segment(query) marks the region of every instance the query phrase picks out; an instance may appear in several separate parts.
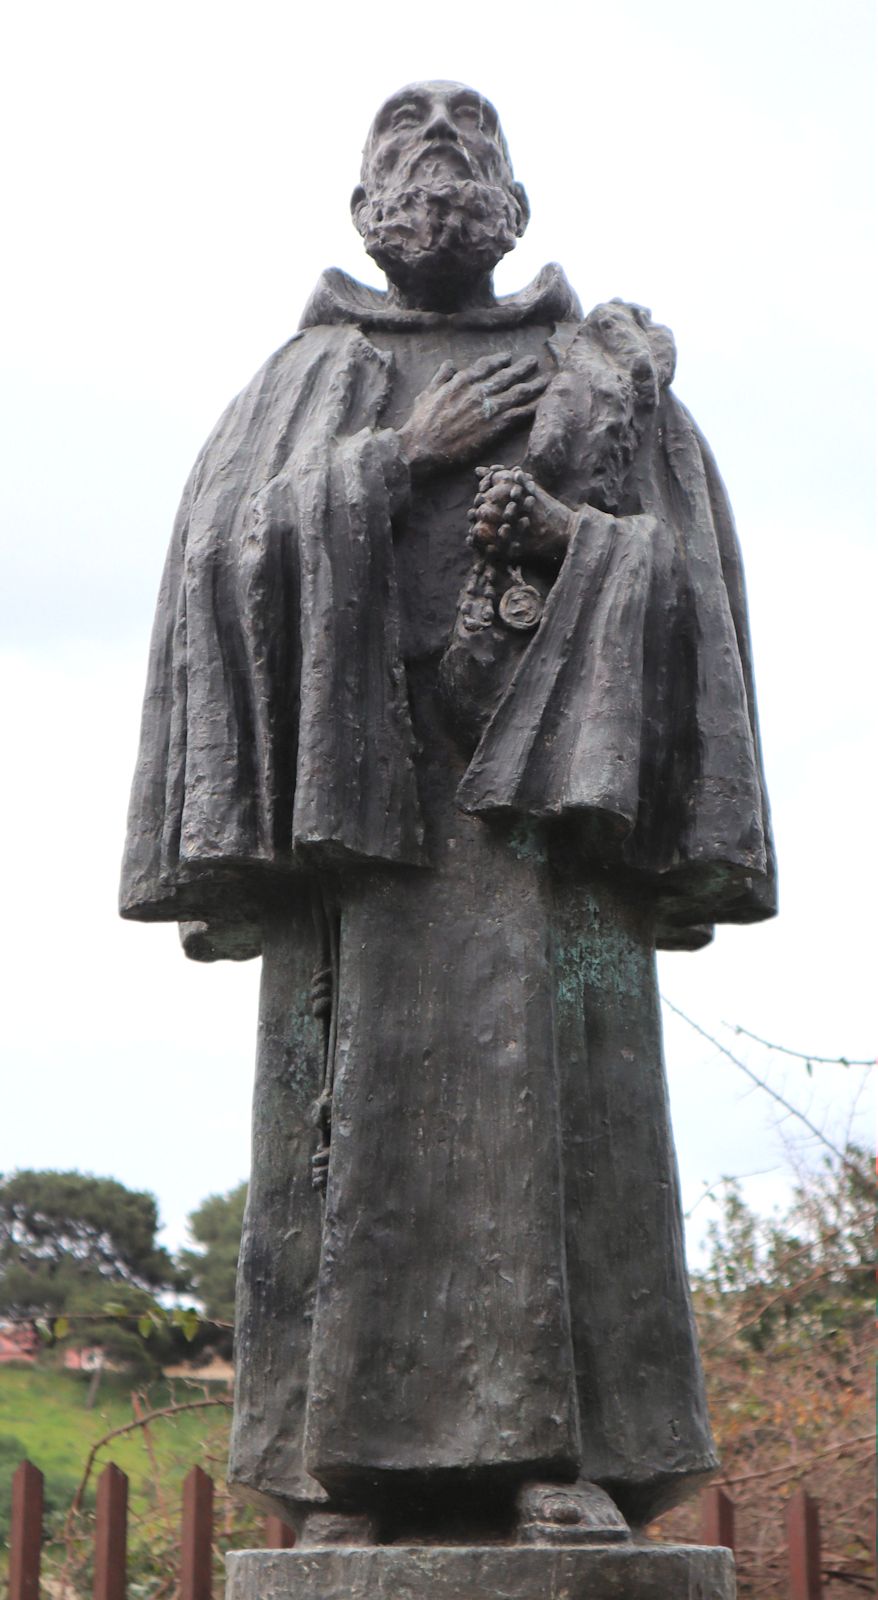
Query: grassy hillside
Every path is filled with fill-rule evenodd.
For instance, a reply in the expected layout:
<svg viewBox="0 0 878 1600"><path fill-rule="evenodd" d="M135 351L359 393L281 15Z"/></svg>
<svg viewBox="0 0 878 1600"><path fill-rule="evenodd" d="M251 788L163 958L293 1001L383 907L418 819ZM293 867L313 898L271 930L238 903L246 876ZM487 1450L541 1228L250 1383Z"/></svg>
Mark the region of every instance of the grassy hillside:
<svg viewBox="0 0 878 1600"><path fill-rule="evenodd" d="M119 1375L104 1375L93 1410L85 1409L88 1379L47 1364L32 1368L0 1369L0 1539L6 1544L12 1475L23 1452L46 1475L47 1531L54 1543L46 1553L49 1570L65 1558L58 1538L91 1446L112 1430L134 1421L138 1404L142 1413L175 1403L226 1394L225 1385L163 1381L135 1394ZM132 1577L140 1577L147 1595L177 1544L182 1481L191 1466L198 1463L217 1480L217 1524L224 1546L252 1542L253 1518L228 1502L223 1484L230 1413L218 1405L164 1418L112 1441L98 1456L91 1486L92 1493L101 1468L111 1459L129 1475L129 1520ZM66 1554L74 1566L70 1574L78 1591L88 1592L90 1515L81 1525L82 1539Z"/></svg>
<svg viewBox="0 0 878 1600"><path fill-rule="evenodd" d="M130 1387L119 1375L105 1375L93 1410L85 1410L88 1378L49 1367L0 1370L0 1435L14 1435L24 1443L28 1457L49 1477L58 1474L79 1476L91 1445L112 1429L135 1420ZM204 1465L203 1450L209 1434L215 1446L221 1448L228 1421L220 1407L187 1413L152 1424L145 1440L142 1428L113 1442L103 1458L114 1460L132 1479L132 1493L139 1493L152 1476L149 1442L168 1486L179 1483L192 1463ZM226 1392L221 1386L155 1384L138 1394L143 1409L156 1409L177 1401L203 1398L205 1394Z"/></svg>
<svg viewBox="0 0 878 1600"><path fill-rule="evenodd" d="M110 1430L135 1420L130 1385L118 1374L105 1374L93 1410L86 1412L85 1399L89 1380L77 1373L67 1373L52 1366L29 1368L4 1368L0 1373L0 1434L19 1435L30 1457L45 1474L55 1471L79 1473L92 1444ZM205 1413L191 1411L169 1421L156 1422L150 1429L159 1461L171 1475L178 1467L178 1458L188 1466L201 1459L206 1427ZM150 1458L140 1430L114 1441L111 1458L137 1482L150 1473ZM146 1411L213 1392L224 1395L224 1386L179 1384L155 1384L137 1393ZM212 1410L207 1413L212 1431L223 1422Z"/></svg>

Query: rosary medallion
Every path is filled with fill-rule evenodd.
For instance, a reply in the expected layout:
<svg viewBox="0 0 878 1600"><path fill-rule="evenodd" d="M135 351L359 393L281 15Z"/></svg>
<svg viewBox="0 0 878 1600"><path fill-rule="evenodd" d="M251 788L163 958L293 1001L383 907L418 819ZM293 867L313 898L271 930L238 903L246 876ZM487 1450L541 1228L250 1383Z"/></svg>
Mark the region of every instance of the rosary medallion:
<svg viewBox="0 0 878 1600"><path fill-rule="evenodd" d="M498 612L500 620L512 630L527 632L537 627L541 619L544 605L543 597L537 589L524 581L520 568L512 568L510 575L513 580L511 586L505 590L498 603Z"/></svg>

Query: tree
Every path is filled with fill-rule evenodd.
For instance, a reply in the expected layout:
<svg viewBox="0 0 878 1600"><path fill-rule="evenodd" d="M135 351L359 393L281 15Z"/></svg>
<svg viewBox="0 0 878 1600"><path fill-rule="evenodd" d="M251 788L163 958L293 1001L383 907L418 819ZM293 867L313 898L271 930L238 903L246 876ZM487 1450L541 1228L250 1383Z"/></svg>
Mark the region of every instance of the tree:
<svg viewBox="0 0 878 1600"><path fill-rule="evenodd" d="M775 1342L832 1338L841 1352L852 1329L858 1336L869 1322L874 1291L874 1154L849 1143L840 1160L827 1156L795 1185L792 1205L781 1219L760 1219L744 1202L738 1181L728 1179L723 1186L720 1217L708 1227L711 1250L707 1269L695 1279L705 1308L722 1303L726 1317L733 1308L744 1344L761 1351Z"/></svg>
<svg viewBox="0 0 878 1600"><path fill-rule="evenodd" d="M153 1195L128 1189L117 1181L74 1172L20 1171L0 1181L0 1310L8 1315L29 1318L58 1314L65 1309L72 1293L88 1284L108 1288L122 1283L150 1294L179 1287L179 1275L168 1252L157 1245L158 1211Z"/></svg>
<svg viewBox="0 0 878 1600"><path fill-rule="evenodd" d="M247 1195L247 1183L242 1182L227 1193L208 1196L187 1219L196 1247L179 1253L178 1264L192 1290L204 1305L206 1317L213 1322L232 1324L234 1317L235 1281L243 1218ZM231 1353L231 1329L220 1329L210 1343L224 1353Z"/></svg>
<svg viewBox="0 0 878 1600"><path fill-rule="evenodd" d="M20 1171L0 1180L0 1313L17 1320L46 1321L57 1330L59 1318L69 1319L80 1343L101 1344L111 1357L147 1377L170 1351L170 1339L154 1340L148 1351L135 1327L138 1319L157 1307L156 1295L184 1287L171 1255L156 1243L159 1213L153 1195L128 1189L117 1181L74 1172ZM109 1302L117 1309L114 1317L104 1317Z"/></svg>
<svg viewBox="0 0 878 1600"><path fill-rule="evenodd" d="M870 1469L873 1459L871 1326L874 1267L874 1155L851 1144L800 1175L790 1208L781 1216L762 1218L747 1205L738 1182L728 1179L718 1200L719 1216L710 1229L710 1255L705 1269L693 1274L693 1299L700 1333L711 1414L722 1467L720 1478L735 1500L739 1595L782 1598L789 1585L779 1530L784 1501L801 1484L820 1501L823 1536L823 1581L826 1598L873 1590ZM660 1519L662 1537L697 1538L697 1508L687 1505Z"/></svg>

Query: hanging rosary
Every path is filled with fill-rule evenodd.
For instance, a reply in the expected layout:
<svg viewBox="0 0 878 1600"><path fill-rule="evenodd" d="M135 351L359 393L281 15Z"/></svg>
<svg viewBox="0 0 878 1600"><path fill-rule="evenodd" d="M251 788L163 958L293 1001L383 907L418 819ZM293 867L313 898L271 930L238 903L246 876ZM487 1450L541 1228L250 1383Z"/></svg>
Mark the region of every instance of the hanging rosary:
<svg viewBox="0 0 878 1600"><path fill-rule="evenodd" d="M526 582L519 565L513 565L522 555L521 536L530 526L529 513L535 502L536 487L532 478L520 468L512 470L502 464L476 467L479 489L468 515L472 527L466 542L477 551L460 603L459 614L462 625L469 633L490 626L497 620L514 631L525 632L533 630L541 619L544 602L539 590ZM500 524L496 527L486 519L483 507L496 480L511 477L512 481ZM511 581L498 596L498 582L507 574ZM504 564L504 574L498 571L497 562Z"/></svg>

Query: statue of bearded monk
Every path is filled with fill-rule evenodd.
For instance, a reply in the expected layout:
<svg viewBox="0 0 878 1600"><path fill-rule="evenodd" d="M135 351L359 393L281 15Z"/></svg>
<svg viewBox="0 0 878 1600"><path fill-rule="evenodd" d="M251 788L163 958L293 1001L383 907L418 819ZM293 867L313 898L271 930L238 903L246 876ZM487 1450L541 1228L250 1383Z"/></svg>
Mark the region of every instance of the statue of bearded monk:
<svg viewBox="0 0 878 1600"><path fill-rule="evenodd" d="M748 922L774 913L774 864L758 741L742 573L729 503L707 445L671 390L674 341L643 307L612 301L585 316L561 270L551 265L522 293L495 299L491 271L525 228L529 212L492 105L456 82L409 85L383 104L368 135L353 219L390 284L385 294L332 269L319 282L296 333L225 412L196 462L183 496L159 599L123 875L122 915L180 922L186 953L197 959L263 957L251 1178L239 1269L236 1394L230 1478L315 1539L483 1539L625 1537L715 1469L685 1270L655 975L655 947L698 948L717 921Z"/></svg>

